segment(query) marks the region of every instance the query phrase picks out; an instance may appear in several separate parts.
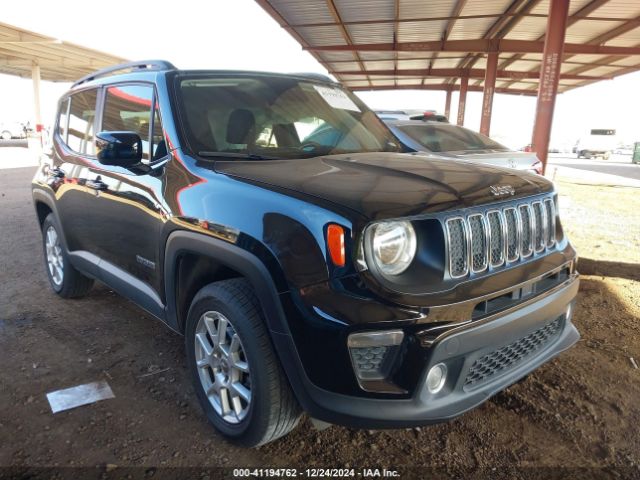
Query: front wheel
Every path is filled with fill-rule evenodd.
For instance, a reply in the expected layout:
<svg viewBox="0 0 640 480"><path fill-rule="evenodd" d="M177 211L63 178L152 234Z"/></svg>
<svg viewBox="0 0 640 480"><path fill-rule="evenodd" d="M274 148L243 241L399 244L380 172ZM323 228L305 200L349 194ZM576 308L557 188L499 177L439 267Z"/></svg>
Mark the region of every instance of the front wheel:
<svg viewBox="0 0 640 480"><path fill-rule="evenodd" d="M286 434L296 426L301 414L300 409L272 347L262 316L260 305L249 283L243 279L231 279L210 284L196 294L188 314L185 339L188 364L191 371L198 399L208 419L214 427L231 440L244 446L253 447L270 442Z"/></svg>

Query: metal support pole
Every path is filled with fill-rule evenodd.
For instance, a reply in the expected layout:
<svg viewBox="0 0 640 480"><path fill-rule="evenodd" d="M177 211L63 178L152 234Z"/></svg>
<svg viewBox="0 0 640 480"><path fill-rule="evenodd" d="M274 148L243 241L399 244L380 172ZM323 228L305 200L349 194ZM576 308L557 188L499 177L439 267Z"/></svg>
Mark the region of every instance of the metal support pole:
<svg viewBox="0 0 640 480"><path fill-rule="evenodd" d="M497 73L498 61L498 52L493 52L488 54L487 63L485 73L483 96L482 110L481 114L480 133L489 136L492 111L492 107Z"/></svg>
<svg viewBox="0 0 640 480"><path fill-rule="evenodd" d="M464 125L465 110L466 104L466 98L468 86L468 77L461 77L461 84L459 94L459 101L457 117L457 125L461 126Z"/></svg>
<svg viewBox="0 0 640 480"><path fill-rule="evenodd" d="M446 92L445 106L444 113L445 117L449 118L450 114L451 104L452 90L449 88Z"/></svg>
<svg viewBox="0 0 640 480"><path fill-rule="evenodd" d="M34 129L39 135L43 128L41 115L40 98L40 84L41 78L40 71L40 67L35 61L32 65L32 78L34 98L35 128Z"/></svg>
<svg viewBox="0 0 640 480"><path fill-rule="evenodd" d="M560 75L569 6L570 0L551 0L549 10L542 63L541 65L536 115L532 139L532 148L542 163L544 172L546 168L552 122Z"/></svg>

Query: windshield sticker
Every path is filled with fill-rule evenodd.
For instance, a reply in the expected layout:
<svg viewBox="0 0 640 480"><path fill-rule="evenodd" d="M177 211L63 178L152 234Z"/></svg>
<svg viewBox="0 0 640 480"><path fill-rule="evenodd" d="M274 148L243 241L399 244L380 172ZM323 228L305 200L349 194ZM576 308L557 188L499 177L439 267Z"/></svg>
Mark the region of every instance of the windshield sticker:
<svg viewBox="0 0 640 480"><path fill-rule="evenodd" d="M331 107L351 111L360 112L360 110L354 102L349 98L345 92L340 89L326 87L314 85L314 88L318 93Z"/></svg>

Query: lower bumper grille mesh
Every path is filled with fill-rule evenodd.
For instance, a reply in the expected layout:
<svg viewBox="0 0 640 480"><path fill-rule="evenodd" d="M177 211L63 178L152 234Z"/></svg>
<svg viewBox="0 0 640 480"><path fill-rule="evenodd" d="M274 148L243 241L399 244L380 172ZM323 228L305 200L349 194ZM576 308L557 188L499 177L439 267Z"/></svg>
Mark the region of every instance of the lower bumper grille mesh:
<svg viewBox="0 0 640 480"><path fill-rule="evenodd" d="M563 316L562 316L524 337L476 360L470 369L465 380L465 387L473 386L489 379L493 376L512 368L521 361L527 357L542 349L555 337L559 334L561 327Z"/></svg>

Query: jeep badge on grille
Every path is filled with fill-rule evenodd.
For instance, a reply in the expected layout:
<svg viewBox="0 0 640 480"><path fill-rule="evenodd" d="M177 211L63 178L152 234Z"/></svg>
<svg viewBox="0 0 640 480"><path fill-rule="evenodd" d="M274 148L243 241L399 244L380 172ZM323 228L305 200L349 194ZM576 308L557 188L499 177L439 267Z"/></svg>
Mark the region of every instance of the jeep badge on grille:
<svg viewBox="0 0 640 480"><path fill-rule="evenodd" d="M489 189L492 195L496 196L515 195L515 189L510 185L490 185Z"/></svg>

